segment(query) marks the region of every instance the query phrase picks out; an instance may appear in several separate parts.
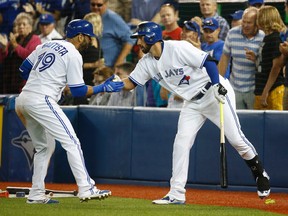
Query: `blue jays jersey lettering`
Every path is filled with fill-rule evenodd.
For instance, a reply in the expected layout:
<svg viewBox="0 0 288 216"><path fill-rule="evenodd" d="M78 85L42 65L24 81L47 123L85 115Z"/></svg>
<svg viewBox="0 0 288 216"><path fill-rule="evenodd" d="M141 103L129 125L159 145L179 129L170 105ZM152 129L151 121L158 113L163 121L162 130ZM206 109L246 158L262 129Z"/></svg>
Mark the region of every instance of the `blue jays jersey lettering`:
<svg viewBox="0 0 288 216"><path fill-rule="evenodd" d="M52 49L60 54L60 56L62 56L68 53L68 50L62 45L56 42L49 42L45 43L42 47L42 49L48 47Z"/></svg>
<svg viewBox="0 0 288 216"><path fill-rule="evenodd" d="M165 70L165 75L166 73L165 77L167 78L172 76L176 76L183 75L184 73L184 69L182 68L177 69L176 67L176 69L172 68L174 69Z"/></svg>
<svg viewBox="0 0 288 216"><path fill-rule="evenodd" d="M164 41L164 47L163 51L159 60L157 60L148 53L141 59L139 61L135 69L130 76L131 80L140 85L144 85L150 78L152 78L165 88L174 93L180 96L186 100L190 100L196 94L198 89L199 89L203 86L210 80L205 68L203 68L203 64L207 57L207 53L198 49L186 41ZM193 85L188 85L193 81ZM177 46L173 45L177 42Z"/></svg>
<svg viewBox="0 0 288 216"><path fill-rule="evenodd" d="M161 73L157 73L154 77L151 78L154 79L156 82L160 82L163 78Z"/></svg>
<svg viewBox="0 0 288 216"><path fill-rule="evenodd" d="M27 58L29 62L35 62L31 71L27 82L22 91L26 92L32 92L49 96L56 100L60 99L61 94L67 83L71 87L75 87L84 85L83 75L82 68L83 62L82 57L78 50L74 46L74 45L64 40L57 40L57 42L48 42L38 46L35 51L30 54ZM62 67L67 68L67 70L63 70ZM70 55L67 55L68 52Z"/></svg>

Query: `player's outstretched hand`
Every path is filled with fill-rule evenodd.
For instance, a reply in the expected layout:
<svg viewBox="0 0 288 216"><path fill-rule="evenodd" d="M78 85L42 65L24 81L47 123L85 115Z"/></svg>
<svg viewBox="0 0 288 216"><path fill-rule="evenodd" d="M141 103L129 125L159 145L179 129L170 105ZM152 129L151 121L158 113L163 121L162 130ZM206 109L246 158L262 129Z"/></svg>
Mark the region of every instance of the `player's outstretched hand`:
<svg viewBox="0 0 288 216"><path fill-rule="evenodd" d="M225 103L225 95L227 94L227 90L226 89L221 83L218 83L213 85L213 89L214 95L217 100L223 104Z"/></svg>
<svg viewBox="0 0 288 216"><path fill-rule="evenodd" d="M113 75L107 79L103 84L103 91L106 92L117 92L121 91L124 86L124 83L121 81L113 81L115 75Z"/></svg>

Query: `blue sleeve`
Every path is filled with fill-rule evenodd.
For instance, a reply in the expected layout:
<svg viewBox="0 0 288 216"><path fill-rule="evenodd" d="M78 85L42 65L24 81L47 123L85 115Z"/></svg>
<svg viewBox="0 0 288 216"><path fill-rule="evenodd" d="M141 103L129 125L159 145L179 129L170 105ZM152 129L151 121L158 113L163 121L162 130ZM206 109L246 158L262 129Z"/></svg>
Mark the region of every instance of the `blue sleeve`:
<svg viewBox="0 0 288 216"><path fill-rule="evenodd" d="M73 97L81 97L86 96L86 94L88 89L87 85L81 85L83 86L74 87L70 87L70 90Z"/></svg>
<svg viewBox="0 0 288 216"><path fill-rule="evenodd" d="M212 84L213 85L219 83L219 74L217 66L215 62L216 61L210 60L209 55L208 57L205 61L203 65L205 67L208 74L211 80Z"/></svg>
<svg viewBox="0 0 288 216"><path fill-rule="evenodd" d="M22 74L20 74L23 79L26 80L28 79L30 72L33 66L32 61L31 63L27 57L22 63L20 67L19 68L19 69L21 73Z"/></svg>

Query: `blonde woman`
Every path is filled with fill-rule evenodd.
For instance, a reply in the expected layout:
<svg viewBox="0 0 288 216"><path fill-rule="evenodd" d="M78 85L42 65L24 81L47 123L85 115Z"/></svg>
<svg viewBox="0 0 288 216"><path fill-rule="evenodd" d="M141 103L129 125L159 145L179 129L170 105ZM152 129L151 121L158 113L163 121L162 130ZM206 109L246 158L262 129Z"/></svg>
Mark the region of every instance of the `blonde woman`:
<svg viewBox="0 0 288 216"><path fill-rule="evenodd" d="M93 80L94 78L93 73L96 69L104 66L104 61L102 49L101 49L99 40L98 38L102 36L103 27L102 20L101 16L96 13L93 12L86 14L83 19L89 21L93 26L93 31L97 38L91 38L91 43L89 47L85 50L81 52L81 53L83 60L83 77L86 84L91 85L95 85L93 84ZM73 103L74 105L83 104L88 104L88 101L86 97L82 97L84 98L75 98L73 99Z"/></svg>
<svg viewBox="0 0 288 216"><path fill-rule="evenodd" d="M5 35L0 34L0 61L3 65L3 77L0 77L0 93L5 94L16 94L20 93L22 88L24 84L24 80L20 76L19 67L24 59L29 56L31 52L35 49L37 45L41 44L40 38L32 32L33 28L33 18L29 14L22 12L24 13L19 13L14 21L14 32L10 32L9 37Z"/></svg>
<svg viewBox="0 0 288 216"><path fill-rule="evenodd" d="M255 101L254 108L260 110L283 110L284 81L283 74L281 73L284 63L284 59L280 52L279 47L280 43L282 42L280 36L280 32L285 32L286 28L276 7L266 5L260 8L258 12L257 21L259 28L264 31L265 35L262 43L262 47L260 47L258 72L255 77Z"/></svg>
<svg viewBox="0 0 288 216"><path fill-rule="evenodd" d="M102 50L100 46L99 38L102 36L103 28L102 19L100 15L96 13L92 12L87 14L86 14L83 19L89 21L93 26L93 31L97 38L92 38L91 45L87 50L83 53L84 69L92 69L92 73L97 68L104 66L104 62ZM90 83L92 83L93 78L92 76L92 80L89 80Z"/></svg>

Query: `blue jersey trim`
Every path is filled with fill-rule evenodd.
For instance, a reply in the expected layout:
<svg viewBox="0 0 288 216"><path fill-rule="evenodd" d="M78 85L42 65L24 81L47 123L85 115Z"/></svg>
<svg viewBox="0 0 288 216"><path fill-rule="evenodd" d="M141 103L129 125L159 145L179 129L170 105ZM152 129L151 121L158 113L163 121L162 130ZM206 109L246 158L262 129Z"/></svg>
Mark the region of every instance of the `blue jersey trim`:
<svg viewBox="0 0 288 216"><path fill-rule="evenodd" d="M128 77L130 81L135 85L133 86L137 86L137 85L142 87L145 86L141 84L134 79L130 76Z"/></svg>
<svg viewBox="0 0 288 216"><path fill-rule="evenodd" d="M21 72L20 74L23 79L26 80L29 78L30 72L33 66L33 64L27 57L22 63L19 68L20 72Z"/></svg>
<svg viewBox="0 0 288 216"><path fill-rule="evenodd" d="M207 53L205 57L204 57L202 62L199 68L202 69L206 61L208 56L209 56Z"/></svg>
<svg viewBox="0 0 288 216"><path fill-rule="evenodd" d="M65 123L65 122L57 112L54 108L50 101L48 96L45 96L45 100L49 108L55 116L59 121L69 138L71 139L72 143L76 145L77 147L78 152L81 158L81 162L82 162L87 179L87 181L91 186L93 185L92 183L89 175L85 165L84 158L81 147L79 142L77 142L77 139L75 139L69 130L69 129Z"/></svg>

